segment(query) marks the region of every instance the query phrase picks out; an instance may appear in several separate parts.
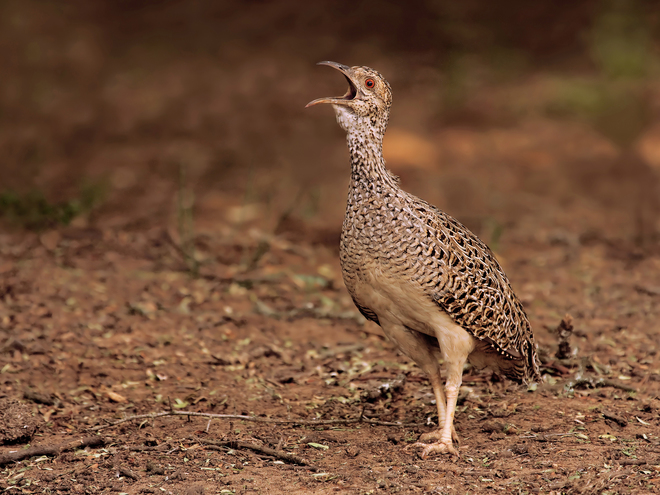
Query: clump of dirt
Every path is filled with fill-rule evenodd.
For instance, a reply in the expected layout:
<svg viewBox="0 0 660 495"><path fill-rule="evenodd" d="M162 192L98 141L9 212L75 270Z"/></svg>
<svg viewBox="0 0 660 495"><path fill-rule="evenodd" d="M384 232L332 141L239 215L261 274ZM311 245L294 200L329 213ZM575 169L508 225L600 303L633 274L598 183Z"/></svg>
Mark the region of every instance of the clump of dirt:
<svg viewBox="0 0 660 495"><path fill-rule="evenodd" d="M42 420L34 415L30 407L14 399L6 399L0 399L0 444L5 445L29 442L33 437Z"/></svg>
<svg viewBox="0 0 660 495"><path fill-rule="evenodd" d="M573 354L573 349L571 348L570 339L574 330L572 317L570 315L566 315L561 321L556 331L559 340L558 349L555 355L556 358L561 360L570 358Z"/></svg>

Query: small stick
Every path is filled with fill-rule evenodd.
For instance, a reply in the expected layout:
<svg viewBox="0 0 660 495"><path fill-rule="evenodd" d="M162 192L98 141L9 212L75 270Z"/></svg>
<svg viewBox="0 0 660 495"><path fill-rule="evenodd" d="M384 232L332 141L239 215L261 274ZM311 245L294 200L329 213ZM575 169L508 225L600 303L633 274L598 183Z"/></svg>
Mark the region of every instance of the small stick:
<svg viewBox="0 0 660 495"><path fill-rule="evenodd" d="M529 438L530 439L534 439L541 442L551 441L551 437L561 437L570 436L574 434L572 433L551 433L547 434L539 435L534 435L520 436L519 438L525 439Z"/></svg>
<svg viewBox="0 0 660 495"><path fill-rule="evenodd" d="M128 450L138 452L163 452L170 449L170 444L165 443L155 446L132 446L128 447Z"/></svg>
<svg viewBox="0 0 660 495"><path fill-rule="evenodd" d="M344 425L362 423L379 426L392 426L399 427L424 426L424 423L413 423L391 422L367 419L362 416L364 410L357 419L313 420L285 420L265 418L255 416L224 414L218 414L176 410L170 410L161 412L130 416L120 420L104 425L99 425L90 429L90 431L96 431L121 424L133 420L149 418L153 419L161 417L172 416L196 416L223 419L233 419L263 423L276 424L295 424L307 426L340 425Z"/></svg>
<svg viewBox="0 0 660 495"><path fill-rule="evenodd" d="M616 422L619 426L623 427L627 426L628 422L623 418L613 413L603 409L602 413L603 417L612 421Z"/></svg>
<svg viewBox="0 0 660 495"><path fill-rule="evenodd" d="M42 404L47 405L54 405L55 401L50 395L41 393L35 391L27 388L24 392L24 398L33 402Z"/></svg>
<svg viewBox="0 0 660 495"><path fill-rule="evenodd" d="M631 392L635 392L639 391L635 388L618 382L614 380L604 378L594 379L590 377L583 378L579 378L572 382L569 382L570 386L573 387L580 385L589 385L593 388L602 387L610 387L619 389L624 391Z"/></svg>
<svg viewBox="0 0 660 495"><path fill-rule="evenodd" d="M479 469L467 470L467 469L462 472L463 475L470 475L484 477L501 477L501 473L497 470L485 470Z"/></svg>
<svg viewBox="0 0 660 495"><path fill-rule="evenodd" d="M646 465L647 461L640 459L628 459L621 461L621 466L639 465Z"/></svg>
<svg viewBox="0 0 660 495"><path fill-rule="evenodd" d="M631 392L637 392L638 390L637 388L625 385L625 384L617 382L613 380L604 378L596 381L595 384L597 386L602 386L616 388L624 391Z"/></svg>
<svg viewBox="0 0 660 495"><path fill-rule="evenodd" d="M0 466L35 456L56 456L65 451L88 447L96 447L104 445L107 441L103 437L95 436L91 436L62 444L56 445L40 445L0 455Z"/></svg>
<svg viewBox="0 0 660 495"><path fill-rule="evenodd" d="M140 476L135 473L128 468L126 467L120 466L117 468L119 473L128 478L130 478L136 481L140 479Z"/></svg>
<svg viewBox="0 0 660 495"><path fill-rule="evenodd" d="M215 446L224 447L236 450L243 449L248 449L259 453L278 458L287 463L305 466L315 471L318 469L304 459L288 453L266 447L259 446L255 444L245 442L233 441L219 441L194 438L194 441L211 446Z"/></svg>

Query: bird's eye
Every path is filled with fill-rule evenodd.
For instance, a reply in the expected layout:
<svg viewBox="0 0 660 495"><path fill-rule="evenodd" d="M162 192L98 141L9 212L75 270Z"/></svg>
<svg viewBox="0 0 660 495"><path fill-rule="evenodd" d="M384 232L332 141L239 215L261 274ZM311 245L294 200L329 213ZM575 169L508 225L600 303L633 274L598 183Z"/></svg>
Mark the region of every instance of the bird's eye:
<svg viewBox="0 0 660 495"><path fill-rule="evenodd" d="M365 84L366 87L370 89L374 87L375 85L375 81L372 79L367 79L364 84Z"/></svg>

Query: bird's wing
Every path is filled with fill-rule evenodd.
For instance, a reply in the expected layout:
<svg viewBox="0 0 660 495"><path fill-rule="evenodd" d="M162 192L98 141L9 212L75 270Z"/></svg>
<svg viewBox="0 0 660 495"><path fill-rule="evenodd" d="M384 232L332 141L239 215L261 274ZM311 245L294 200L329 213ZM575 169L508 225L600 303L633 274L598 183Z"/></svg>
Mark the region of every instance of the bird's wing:
<svg viewBox="0 0 660 495"><path fill-rule="evenodd" d="M477 236L455 219L418 199L417 212L420 206L426 210L423 216L427 230L425 242L429 243L427 251L435 252L438 259L436 275L424 281L424 288L442 309L458 324L477 338L488 343L496 350L515 359L524 358L527 378L533 379L538 377L538 359L536 353L536 345L529 321L521 303L513 291L505 274L492 252Z"/></svg>
<svg viewBox="0 0 660 495"><path fill-rule="evenodd" d="M353 301L355 305L360 312L366 319L374 322L380 326L380 322L376 313L369 308L366 307L359 304L355 298L356 297L352 297Z"/></svg>

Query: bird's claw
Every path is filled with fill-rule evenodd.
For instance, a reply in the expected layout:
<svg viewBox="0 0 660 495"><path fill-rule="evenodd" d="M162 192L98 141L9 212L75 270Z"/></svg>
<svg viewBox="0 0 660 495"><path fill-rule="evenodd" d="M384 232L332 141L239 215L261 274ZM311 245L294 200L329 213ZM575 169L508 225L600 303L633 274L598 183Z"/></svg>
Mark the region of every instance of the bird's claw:
<svg viewBox="0 0 660 495"><path fill-rule="evenodd" d="M414 447L422 447L423 449L420 455L421 458L424 459L431 453L436 453L451 454L459 458L461 457L458 451L453 445L451 441L447 442L439 441L441 442L427 444L422 442L417 442L411 446Z"/></svg>

